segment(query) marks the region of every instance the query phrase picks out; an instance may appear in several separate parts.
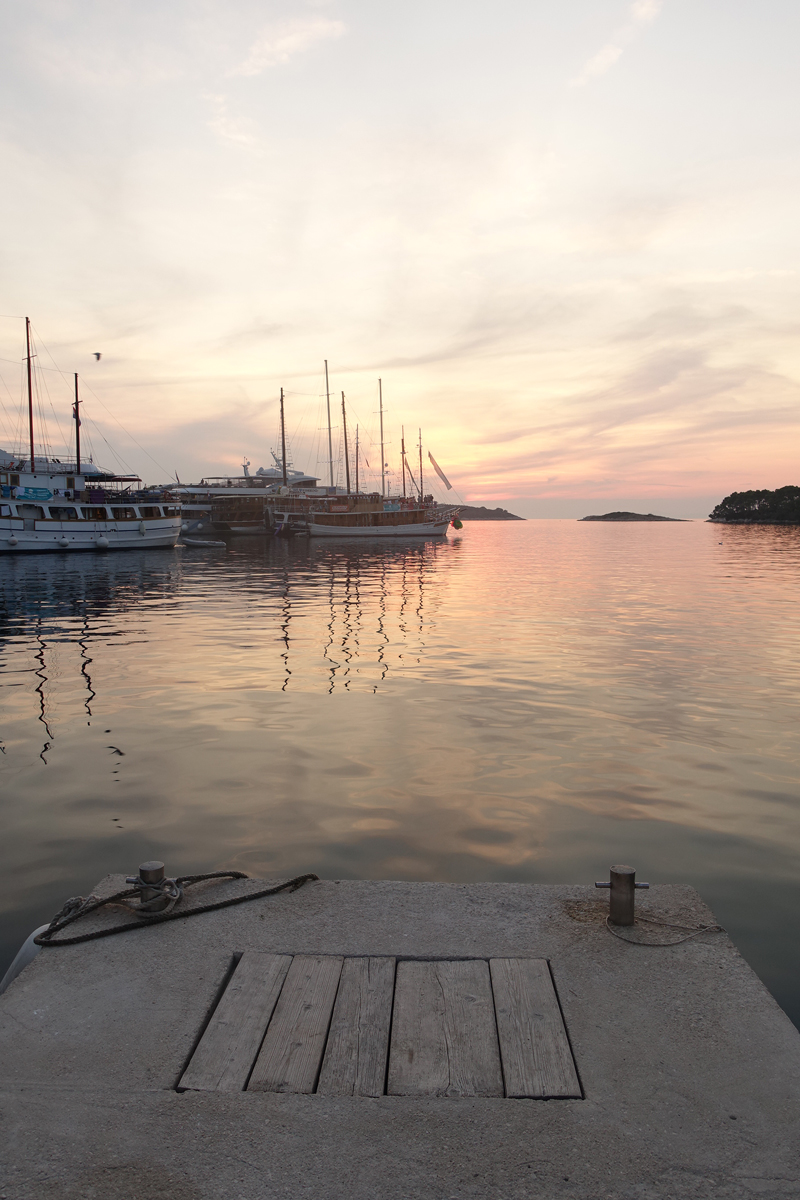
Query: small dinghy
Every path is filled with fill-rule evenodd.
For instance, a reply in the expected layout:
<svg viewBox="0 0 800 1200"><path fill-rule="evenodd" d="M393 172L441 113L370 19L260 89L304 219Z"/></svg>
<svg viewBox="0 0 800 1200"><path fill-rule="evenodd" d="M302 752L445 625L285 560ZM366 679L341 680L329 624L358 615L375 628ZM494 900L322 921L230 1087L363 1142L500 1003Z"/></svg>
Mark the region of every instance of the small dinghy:
<svg viewBox="0 0 800 1200"><path fill-rule="evenodd" d="M226 547L226 542L219 540L190 539L186 538L182 538L180 544L193 548Z"/></svg>

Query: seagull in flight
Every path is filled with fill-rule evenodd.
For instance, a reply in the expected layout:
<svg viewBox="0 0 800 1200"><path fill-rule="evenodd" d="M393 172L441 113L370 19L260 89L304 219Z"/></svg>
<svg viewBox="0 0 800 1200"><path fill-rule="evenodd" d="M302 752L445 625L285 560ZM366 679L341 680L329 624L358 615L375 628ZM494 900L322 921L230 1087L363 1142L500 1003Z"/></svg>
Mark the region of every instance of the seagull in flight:
<svg viewBox="0 0 800 1200"><path fill-rule="evenodd" d="M94 352L94 356L98 362L100 360L102 356L101 352Z"/></svg>

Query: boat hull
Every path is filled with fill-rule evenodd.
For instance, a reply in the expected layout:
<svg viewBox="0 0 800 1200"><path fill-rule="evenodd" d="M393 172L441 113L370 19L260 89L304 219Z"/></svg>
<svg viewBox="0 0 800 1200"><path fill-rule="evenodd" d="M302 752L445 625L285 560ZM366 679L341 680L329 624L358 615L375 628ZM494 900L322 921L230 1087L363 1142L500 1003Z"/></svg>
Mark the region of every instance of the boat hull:
<svg viewBox="0 0 800 1200"><path fill-rule="evenodd" d="M174 547L181 532L181 518L167 518L146 522L126 523L127 527L118 528L116 522L32 522L44 528L23 528L26 523L17 518L0 519L0 554L39 553L71 553L80 551L133 550Z"/></svg>
<svg viewBox="0 0 800 1200"><path fill-rule="evenodd" d="M351 526L316 523L312 521L308 523L307 530L311 537L365 538L374 539L420 537L446 537L450 518L435 521L390 525Z"/></svg>

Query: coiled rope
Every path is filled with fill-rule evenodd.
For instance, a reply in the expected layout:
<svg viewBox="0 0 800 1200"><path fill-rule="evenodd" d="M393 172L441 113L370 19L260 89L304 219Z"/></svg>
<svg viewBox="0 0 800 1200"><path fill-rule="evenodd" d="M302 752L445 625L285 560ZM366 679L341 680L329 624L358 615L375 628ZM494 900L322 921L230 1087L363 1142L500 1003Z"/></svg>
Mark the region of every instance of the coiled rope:
<svg viewBox="0 0 800 1200"><path fill-rule="evenodd" d="M102 899L93 894L86 897L71 897L53 918L47 929L34 938L34 943L42 948L77 944L140 928L144 924L155 924L208 912L288 891L293 891L309 881L319 880L319 876L313 873L304 874L279 884L242 895L203 904L185 911L175 909L184 894L184 889L198 883L215 879L249 879L246 873L235 871L224 871L164 879L154 883L144 882L139 875L132 880L133 886ZM127 922L91 932L53 940L55 935L77 920L109 904L122 904L140 919L136 922ZM128 902L141 893L143 888L160 891L162 895L136 906ZM168 898L169 905L159 911L152 911L152 905L161 903L164 897Z"/></svg>

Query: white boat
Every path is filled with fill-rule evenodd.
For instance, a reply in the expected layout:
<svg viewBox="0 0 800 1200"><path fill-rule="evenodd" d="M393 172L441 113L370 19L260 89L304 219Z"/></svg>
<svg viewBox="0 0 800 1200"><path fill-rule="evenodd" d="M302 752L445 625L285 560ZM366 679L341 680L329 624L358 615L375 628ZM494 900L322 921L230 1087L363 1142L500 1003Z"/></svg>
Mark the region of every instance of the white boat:
<svg viewBox="0 0 800 1200"><path fill-rule="evenodd" d="M338 503L330 505L327 511L310 511L306 529L311 537L327 537L394 538L446 536L448 528L458 511L457 507L419 503L383 501L377 498L371 502L362 496L344 497Z"/></svg>
<svg viewBox="0 0 800 1200"><path fill-rule="evenodd" d="M91 476L89 487L83 474L57 474L57 464L50 462L49 470L0 470L0 554L28 552L139 549L174 546L181 532L181 506L163 500L137 498L112 488L130 481L113 475Z"/></svg>
<svg viewBox="0 0 800 1200"><path fill-rule="evenodd" d="M0 452L0 554L140 549L175 546L181 531L181 507L164 496L133 492L132 485L141 484L139 477L102 472L92 464L83 470L81 460L78 378L75 374L75 400L73 410L76 439L76 456L74 464L35 455L34 442L30 322L26 322L30 456L26 461Z"/></svg>

